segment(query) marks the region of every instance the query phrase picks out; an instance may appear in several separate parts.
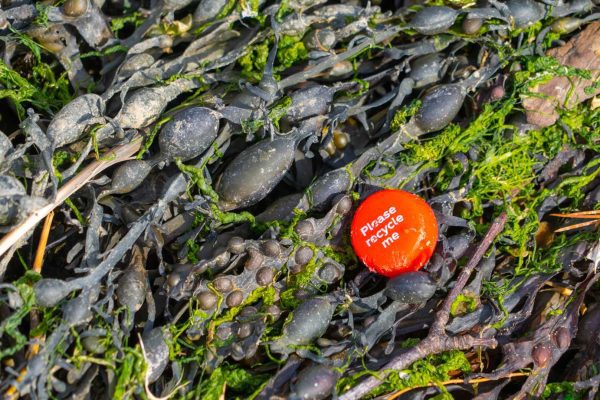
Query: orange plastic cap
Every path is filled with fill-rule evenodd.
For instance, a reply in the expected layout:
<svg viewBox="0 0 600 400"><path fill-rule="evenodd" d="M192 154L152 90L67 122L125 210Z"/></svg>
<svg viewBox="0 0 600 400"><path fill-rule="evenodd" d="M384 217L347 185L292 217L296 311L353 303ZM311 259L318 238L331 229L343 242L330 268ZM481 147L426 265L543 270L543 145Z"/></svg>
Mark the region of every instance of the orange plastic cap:
<svg viewBox="0 0 600 400"><path fill-rule="evenodd" d="M372 271L391 278L404 273L418 270L427 263L434 251L437 242L438 232L438 225L433 211L424 199L411 193L400 190L381 190L367 197L357 209L351 225L351 239L354 250L361 261Z"/></svg>

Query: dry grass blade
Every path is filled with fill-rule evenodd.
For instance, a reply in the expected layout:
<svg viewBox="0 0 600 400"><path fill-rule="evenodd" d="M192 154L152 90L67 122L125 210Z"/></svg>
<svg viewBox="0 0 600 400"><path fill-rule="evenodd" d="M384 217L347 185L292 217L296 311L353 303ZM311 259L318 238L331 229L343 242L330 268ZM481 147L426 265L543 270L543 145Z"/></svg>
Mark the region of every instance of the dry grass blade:
<svg viewBox="0 0 600 400"><path fill-rule="evenodd" d="M4 254L16 243L32 229L53 210L92 179L99 173L113 165L130 159L139 149L141 145L141 139L137 137L127 144L120 146L105 154L103 159L97 160L86 167L77 175L60 188L54 201L36 211L4 236L0 241L0 256Z"/></svg>
<svg viewBox="0 0 600 400"><path fill-rule="evenodd" d="M593 225L598 224L600 223L600 219L595 219L597 220L588 221L568 226L555 230L555 233L558 233L567 231L584 227Z"/></svg>
<svg viewBox="0 0 600 400"><path fill-rule="evenodd" d="M488 378L476 378L471 380L457 379L451 379L443 382L437 383L431 383L426 386L418 386L406 388L392 394L387 397L386 396L386 400L394 400L400 396L408 392L421 388L437 386L445 386L455 384L467 384L474 385L492 380ZM512 373L502 379L509 379L519 377L529 376L529 373L520 372L516 373Z"/></svg>
<svg viewBox="0 0 600 400"><path fill-rule="evenodd" d="M40 236L33 265L33 270L38 273L41 273L43 264L43 260L54 215L54 211L52 211L46 216ZM27 353L27 359L31 359L34 355L38 354L40 348L40 344L44 341L45 337L43 334L34 336ZM32 330L39 325L40 317L38 310L31 310L30 315L30 325Z"/></svg>
<svg viewBox="0 0 600 400"><path fill-rule="evenodd" d="M584 219L596 219L600 218L600 210L592 210L588 211L584 211L564 214L560 213L549 214L552 216L567 218Z"/></svg>
<svg viewBox="0 0 600 400"><path fill-rule="evenodd" d="M43 263L43 259L48 240L49 235L54 215L52 210L46 217L44 223L43 228L41 233L33 265L33 270L38 273L41 273Z"/></svg>
<svg viewBox="0 0 600 400"><path fill-rule="evenodd" d="M560 228L554 231L556 233L565 232L571 230L594 225L600 223L600 210L590 210L588 211L583 211L563 214L561 213L549 214L552 216L565 218L582 219L591 219L591 221L582 222L582 223L575 224Z"/></svg>

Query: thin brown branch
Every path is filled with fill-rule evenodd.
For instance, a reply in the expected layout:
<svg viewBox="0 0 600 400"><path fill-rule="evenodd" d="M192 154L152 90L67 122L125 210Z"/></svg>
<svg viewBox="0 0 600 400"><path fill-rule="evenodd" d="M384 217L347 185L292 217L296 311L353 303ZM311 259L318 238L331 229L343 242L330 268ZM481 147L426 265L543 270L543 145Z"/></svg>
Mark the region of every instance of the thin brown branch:
<svg viewBox="0 0 600 400"><path fill-rule="evenodd" d="M506 222L507 216L504 211L493 221L488 231L477 248L475 252L461 271L453 287L446 298L440 309L436 314L436 318L431 328L431 332L436 333L442 333L449 319L451 307L453 302L462 291L472 273L479 263L495 239L503 229Z"/></svg>

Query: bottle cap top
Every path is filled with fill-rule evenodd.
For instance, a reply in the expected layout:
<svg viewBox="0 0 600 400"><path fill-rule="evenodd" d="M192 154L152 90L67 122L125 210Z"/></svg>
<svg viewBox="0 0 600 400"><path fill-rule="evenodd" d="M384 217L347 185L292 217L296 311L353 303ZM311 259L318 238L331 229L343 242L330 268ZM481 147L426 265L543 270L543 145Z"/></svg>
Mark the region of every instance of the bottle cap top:
<svg viewBox="0 0 600 400"><path fill-rule="evenodd" d="M436 219L432 209L421 197L402 190L381 190L367 197L356 210L351 227L351 237L352 245L359 259L371 270L387 277L393 277L406 272L419 270L430 259L436 246L438 234L438 228Z"/></svg>

